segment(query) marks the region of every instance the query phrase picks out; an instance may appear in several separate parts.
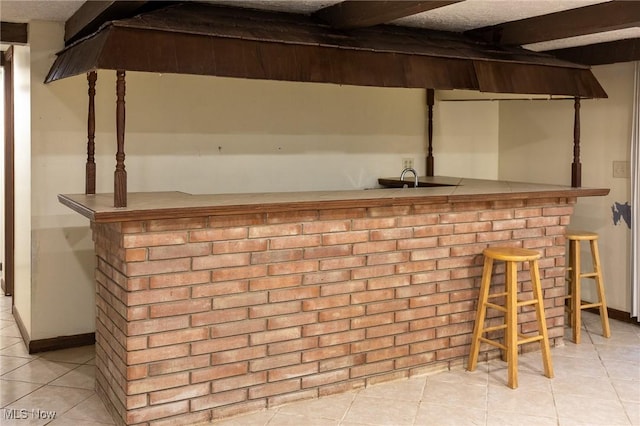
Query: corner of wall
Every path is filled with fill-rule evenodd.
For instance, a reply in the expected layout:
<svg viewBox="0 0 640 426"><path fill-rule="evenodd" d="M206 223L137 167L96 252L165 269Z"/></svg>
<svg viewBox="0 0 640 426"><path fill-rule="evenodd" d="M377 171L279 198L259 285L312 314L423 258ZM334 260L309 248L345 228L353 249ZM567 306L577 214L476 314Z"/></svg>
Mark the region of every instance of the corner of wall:
<svg viewBox="0 0 640 426"><path fill-rule="evenodd" d="M31 319L32 307L31 266L31 77L31 54L29 46L15 46L13 59L14 69L14 132L15 147L14 151L15 213L15 243L14 258L15 262L14 281L14 303L22 321L25 334L32 335L32 323Z"/></svg>

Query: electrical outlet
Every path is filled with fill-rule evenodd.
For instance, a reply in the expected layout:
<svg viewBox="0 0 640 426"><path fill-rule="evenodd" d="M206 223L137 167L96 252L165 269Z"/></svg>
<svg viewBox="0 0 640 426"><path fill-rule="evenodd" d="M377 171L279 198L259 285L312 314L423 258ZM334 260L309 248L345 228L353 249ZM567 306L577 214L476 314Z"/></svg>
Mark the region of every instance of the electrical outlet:
<svg viewBox="0 0 640 426"><path fill-rule="evenodd" d="M616 178L629 178L630 176L630 162L628 161L613 161L613 177Z"/></svg>
<svg viewBox="0 0 640 426"><path fill-rule="evenodd" d="M413 158L403 158L402 161L402 168L404 169L409 168L413 168L414 166Z"/></svg>

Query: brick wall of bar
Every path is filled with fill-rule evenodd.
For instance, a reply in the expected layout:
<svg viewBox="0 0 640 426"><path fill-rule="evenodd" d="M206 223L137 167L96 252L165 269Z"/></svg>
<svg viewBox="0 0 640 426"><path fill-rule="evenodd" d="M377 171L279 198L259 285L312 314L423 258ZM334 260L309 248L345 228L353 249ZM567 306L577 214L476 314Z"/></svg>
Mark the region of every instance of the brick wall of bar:
<svg viewBox="0 0 640 426"><path fill-rule="evenodd" d="M379 382L404 378L454 366L461 367L468 355L482 266L482 250L489 245L508 245L539 250L543 256L540 266L551 345L561 342L563 331L565 229L576 199L553 198L543 199L327 210L317 210L186 218L92 225L98 261L97 272L96 371L98 392L122 425L165 425L192 424L295 401L348 391ZM519 317L523 332L536 331L535 315L532 309ZM528 270L518 272L525 292L530 289ZM484 357L497 354L487 345ZM498 274L495 281L498 287L503 278ZM538 349L537 343L523 350Z"/></svg>

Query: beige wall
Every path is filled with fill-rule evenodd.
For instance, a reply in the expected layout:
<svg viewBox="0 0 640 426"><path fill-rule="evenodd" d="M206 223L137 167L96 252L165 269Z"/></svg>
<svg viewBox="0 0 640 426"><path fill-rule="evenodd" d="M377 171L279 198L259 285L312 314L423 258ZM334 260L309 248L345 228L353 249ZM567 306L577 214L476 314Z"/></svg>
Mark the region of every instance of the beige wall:
<svg viewBox="0 0 640 426"><path fill-rule="evenodd" d="M624 223L613 224L611 208L614 202L630 202L630 179L612 178L612 162L620 160L629 161L633 81L633 63L594 67L594 73L609 95L608 99L581 101L581 143L582 185L586 187L601 187L610 188L610 194L605 197L580 198L572 218L572 227L594 231L600 233L600 246L608 304L612 307L626 312L630 312L630 231ZM501 101L500 110L499 152L500 156L499 179L530 181L559 184L571 184L571 164L573 157L573 101ZM588 291L585 296L593 301L594 292ZM589 252L585 250L582 256L589 256Z"/></svg>
<svg viewBox="0 0 640 426"><path fill-rule="evenodd" d="M77 184L82 180L83 157L82 152L84 143L79 134L86 126L85 105L80 96L74 96L75 86L71 81L64 81L57 85L43 85L44 78L54 58L54 53L61 48L64 27L61 23L33 22L29 28L31 56L31 223L30 265L31 271L31 340L93 332L94 322L93 246L87 220L73 214L59 205L55 196L60 192L85 190ZM20 302L21 296L16 294L16 303ZM17 282L16 287L25 285ZM17 218L22 212L16 211Z"/></svg>
<svg viewBox="0 0 640 426"><path fill-rule="evenodd" d="M0 277L5 280L6 260L4 255L5 251L5 234L4 230L5 216L5 209L4 202L0 202L0 260L3 266L2 271L0 271ZM5 130L4 125L4 119L5 115L4 106L4 67L0 67L0 101L0 126L0 135L4 135ZM0 200L4 200L5 195L4 186L5 185L4 178L4 173L0 173ZM4 165L4 149L0 149L0 165ZM1 55L4 52L0 52ZM0 166L4 169L4 166Z"/></svg>
<svg viewBox="0 0 640 426"><path fill-rule="evenodd" d="M435 175L488 179L498 179L498 143L499 121L499 103L488 101L447 101L443 100L436 103L434 115L434 163Z"/></svg>
<svg viewBox="0 0 640 426"><path fill-rule="evenodd" d="M400 175L403 157L415 158L416 167L424 172L424 161L417 161L424 150L424 91L345 86L142 73L127 73L127 115L126 160L131 190L177 189L189 192L250 192L374 188L380 175ZM114 87L113 72L99 72L98 98L101 109L109 111L109 116L101 116L100 129L109 132L113 126L112 105ZM100 161L101 184L111 181L113 162L111 154ZM105 135L100 141L113 150L113 135ZM77 91L84 92L81 83Z"/></svg>
<svg viewBox="0 0 640 426"><path fill-rule="evenodd" d="M15 181L15 248L14 257L15 261L14 282L15 307L28 333L33 328L31 319L32 305L31 270L31 200L30 196L31 176L30 172L31 162L31 148L29 142L31 138L30 115L31 104L30 91L30 51L28 47L22 46L15 46L13 59L14 73L14 134L15 146L14 151Z"/></svg>

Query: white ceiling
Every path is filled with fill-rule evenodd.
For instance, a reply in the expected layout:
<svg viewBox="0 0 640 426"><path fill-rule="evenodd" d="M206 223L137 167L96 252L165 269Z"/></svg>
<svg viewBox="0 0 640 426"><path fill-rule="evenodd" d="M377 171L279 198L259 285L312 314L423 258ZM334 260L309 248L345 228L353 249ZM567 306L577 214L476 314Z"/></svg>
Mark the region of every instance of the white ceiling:
<svg viewBox="0 0 640 426"><path fill-rule="evenodd" d="M82 0L51 0L47 1L25 0L20 1L10 0L0 0L0 20L8 22L28 22L32 20L65 21L77 11L81 5L86 1Z"/></svg>
<svg viewBox="0 0 640 426"><path fill-rule="evenodd" d="M403 25L449 31L464 31L521 19L537 16L608 1L609 0L468 0L427 12L399 19L395 23Z"/></svg>
<svg viewBox="0 0 640 426"><path fill-rule="evenodd" d="M570 9L597 3L602 3L611 0L467 0L462 2L453 4L426 12L396 20L392 24L458 32ZM10 0L0 0L0 20L10 22L28 22L32 20L66 21L83 4L85 0L51 0L47 1L25 0L20 1ZM309 14L327 6L340 2L340 0L210 0L209 3L224 4L259 9ZM640 38L640 26L621 30L532 44L524 46L532 50L545 50L570 47L630 38Z"/></svg>

